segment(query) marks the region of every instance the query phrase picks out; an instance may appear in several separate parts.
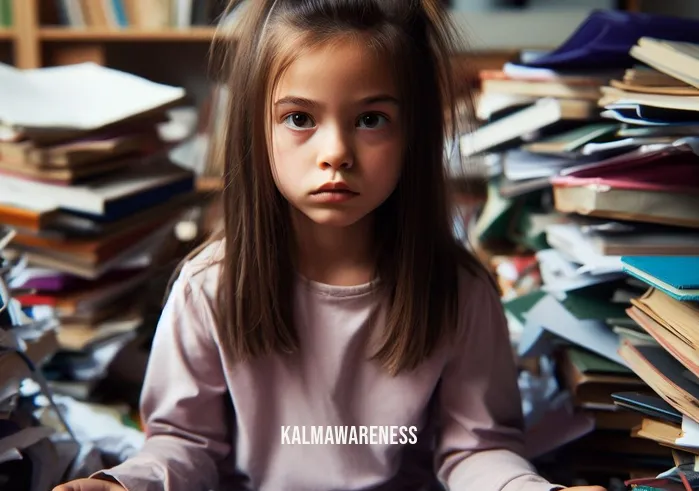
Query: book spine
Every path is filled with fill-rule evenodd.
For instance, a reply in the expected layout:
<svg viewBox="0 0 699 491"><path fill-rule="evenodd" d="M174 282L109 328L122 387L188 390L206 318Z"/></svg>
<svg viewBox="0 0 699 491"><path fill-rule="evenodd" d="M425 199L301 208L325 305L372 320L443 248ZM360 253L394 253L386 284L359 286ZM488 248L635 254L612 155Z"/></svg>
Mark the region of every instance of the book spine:
<svg viewBox="0 0 699 491"><path fill-rule="evenodd" d="M112 6L117 25L121 27L128 27L129 24L124 3L124 0L112 0Z"/></svg>
<svg viewBox="0 0 699 491"><path fill-rule="evenodd" d="M103 25L110 28L115 28L119 27L118 21L114 7L113 0L102 0L100 4L100 16L102 19Z"/></svg>
<svg viewBox="0 0 699 491"><path fill-rule="evenodd" d="M69 14L68 10L68 6L67 4L68 0L55 0L56 10L58 14L58 20L60 24L64 26L70 26L72 25ZM0 0L1 4L3 0ZM2 15L0 12L0 18Z"/></svg>
<svg viewBox="0 0 699 491"><path fill-rule="evenodd" d="M143 27L144 22L140 13L143 8L143 0L140 0L140 4L138 0L122 0L122 1L127 19L127 23L130 27L139 28Z"/></svg>
<svg viewBox="0 0 699 491"><path fill-rule="evenodd" d="M13 24L12 20L11 5L11 0L0 0L0 27L5 27L10 28Z"/></svg>

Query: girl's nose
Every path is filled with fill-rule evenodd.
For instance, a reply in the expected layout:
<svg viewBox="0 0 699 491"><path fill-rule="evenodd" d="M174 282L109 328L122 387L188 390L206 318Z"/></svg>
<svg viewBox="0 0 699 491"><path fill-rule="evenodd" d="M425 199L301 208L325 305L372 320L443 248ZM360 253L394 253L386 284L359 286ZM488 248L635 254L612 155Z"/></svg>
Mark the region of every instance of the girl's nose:
<svg viewBox="0 0 699 491"><path fill-rule="evenodd" d="M354 157L352 147L350 143L350 137L339 129L328 132L323 139L323 147L319 155L318 164L321 169L331 169L335 170L346 169L351 169L354 163Z"/></svg>

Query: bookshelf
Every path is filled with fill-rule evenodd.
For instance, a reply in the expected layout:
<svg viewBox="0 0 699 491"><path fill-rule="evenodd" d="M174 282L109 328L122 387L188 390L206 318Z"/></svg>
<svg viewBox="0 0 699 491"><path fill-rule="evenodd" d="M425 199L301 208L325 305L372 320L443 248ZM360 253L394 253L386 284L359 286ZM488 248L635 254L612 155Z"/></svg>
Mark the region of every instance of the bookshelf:
<svg viewBox="0 0 699 491"><path fill-rule="evenodd" d="M78 29L62 27L41 27L38 32L40 41L55 42L96 41L103 42L210 42L214 39L216 31L214 27L195 27L184 29L167 29L149 30L127 29Z"/></svg>
<svg viewBox="0 0 699 491"><path fill-rule="evenodd" d="M0 29L0 41L12 42L13 64L19 68L27 69L78 61L93 61L100 63L105 61L107 52L113 44L144 43L175 43L200 44L205 50L216 36L216 28L206 26L198 26L183 28L142 29L126 28L75 28L59 26L54 0L11 0L15 25L13 29Z"/></svg>
<svg viewBox="0 0 699 491"><path fill-rule="evenodd" d="M183 43L206 46L214 39L216 33L213 27L174 28L153 30L122 28L71 28L59 26L55 0L11 0L14 14L15 29L0 29L0 41L12 43L13 63L19 68L33 68L75 61L89 61L104 62L105 52L117 45L126 45L130 43L150 43L162 46L167 43ZM627 10L641 10L640 0L624 0L620 5ZM89 56L85 59L87 51Z"/></svg>

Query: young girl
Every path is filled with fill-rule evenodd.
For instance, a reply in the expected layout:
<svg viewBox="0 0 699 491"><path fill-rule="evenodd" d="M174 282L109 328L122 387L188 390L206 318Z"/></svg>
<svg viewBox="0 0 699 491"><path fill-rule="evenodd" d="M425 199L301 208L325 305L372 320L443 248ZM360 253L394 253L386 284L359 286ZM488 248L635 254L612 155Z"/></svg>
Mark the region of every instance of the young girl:
<svg viewBox="0 0 699 491"><path fill-rule="evenodd" d="M521 404L507 330L496 288L482 267L453 238L444 169L445 143L456 119L443 110L454 106L449 68L452 38L438 0L254 0L243 15L229 65L231 102L225 148L225 232L183 267L166 305L154 341L141 403L148 439L139 456L94 477L56 488L61 491L224 491L433 490L438 480L450 491L547 491L559 488L541 479L523 457Z"/></svg>

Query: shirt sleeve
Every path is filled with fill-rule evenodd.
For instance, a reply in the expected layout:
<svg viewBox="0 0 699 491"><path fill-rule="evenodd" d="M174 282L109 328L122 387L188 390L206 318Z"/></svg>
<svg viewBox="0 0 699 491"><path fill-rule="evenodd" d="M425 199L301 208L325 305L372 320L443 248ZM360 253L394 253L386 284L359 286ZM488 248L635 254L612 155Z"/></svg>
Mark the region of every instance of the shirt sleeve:
<svg viewBox="0 0 699 491"><path fill-rule="evenodd" d="M214 323L211 300L205 296L201 286L193 283L186 264L181 274L174 284L157 326L144 381L141 408L146 434L146 443L137 455L118 466L93 476L111 478L117 481L129 491L178 491L209 490L218 488L218 463L227 457L231 450L230 416L227 412L228 393L218 348L214 340Z"/></svg>
<svg viewBox="0 0 699 491"><path fill-rule="evenodd" d="M465 491L471 489L482 491L548 491L558 488L538 475L532 465L524 458L523 417L514 356L510 346L508 330L502 306L496 290L488 281L475 278L467 283L462 280L460 291L467 294L468 300L462 300L460 312L460 339L443 373L439 395L439 416L441 431L436 454L436 465L439 478L450 491Z"/></svg>

